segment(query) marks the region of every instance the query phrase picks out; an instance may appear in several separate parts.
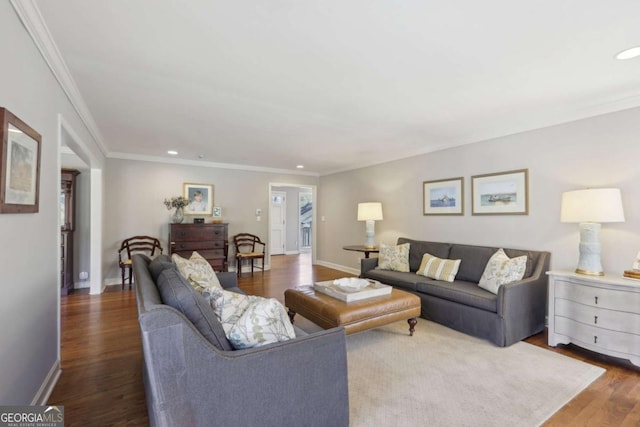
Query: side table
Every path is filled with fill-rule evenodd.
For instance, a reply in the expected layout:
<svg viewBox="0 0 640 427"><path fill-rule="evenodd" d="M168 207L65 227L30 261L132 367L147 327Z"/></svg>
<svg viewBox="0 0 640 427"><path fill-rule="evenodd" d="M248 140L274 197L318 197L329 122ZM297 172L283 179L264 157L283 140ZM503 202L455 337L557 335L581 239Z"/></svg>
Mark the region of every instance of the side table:
<svg viewBox="0 0 640 427"><path fill-rule="evenodd" d="M366 247L363 245L349 245L343 247L343 250L362 252L365 254L365 258L369 258L369 254L372 253L379 253L379 248L373 247L375 248L370 248Z"/></svg>

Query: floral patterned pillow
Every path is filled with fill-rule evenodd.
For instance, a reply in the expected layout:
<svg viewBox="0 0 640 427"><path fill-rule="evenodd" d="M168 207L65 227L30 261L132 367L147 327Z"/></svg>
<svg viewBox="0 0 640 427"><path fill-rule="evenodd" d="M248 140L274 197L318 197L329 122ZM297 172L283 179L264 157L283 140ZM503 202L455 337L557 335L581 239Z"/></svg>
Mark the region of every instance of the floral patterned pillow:
<svg viewBox="0 0 640 427"><path fill-rule="evenodd" d="M522 256L513 258L509 258L506 254L503 249L499 249L489 260L486 266L478 285L482 288L487 290L492 293L497 294L499 287L506 284L520 280L524 277L527 261L527 256Z"/></svg>
<svg viewBox="0 0 640 427"><path fill-rule="evenodd" d="M283 305L275 299L244 295L224 290L212 289L211 292L205 294L221 323L229 341L235 349L252 348L295 338L295 332Z"/></svg>
<svg viewBox="0 0 640 427"><path fill-rule="evenodd" d="M213 288L223 289L213 269L207 260L200 255L199 253L194 251L188 260L182 257L177 254L173 254L171 259L181 273L197 291L202 293L204 291Z"/></svg>
<svg viewBox="0 0 640 427"><path fill-rule="evenodd" d="M410 243L405 243L397 246L388 246L384 244L380 245L378 264L377 269L390 270L402 272L410 272L409 261L409 255Z"/></svg>

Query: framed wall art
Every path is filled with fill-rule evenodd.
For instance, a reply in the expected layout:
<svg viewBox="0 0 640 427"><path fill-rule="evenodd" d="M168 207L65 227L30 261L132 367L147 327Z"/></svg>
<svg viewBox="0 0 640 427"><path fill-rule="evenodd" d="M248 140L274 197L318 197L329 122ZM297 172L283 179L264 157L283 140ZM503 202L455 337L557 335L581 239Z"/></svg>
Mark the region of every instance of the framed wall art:
<svg viewBox="0 0 640 427"><path fill-rule="evenodd" d="M423 215L464 215L464 177L448 179L429 181L423 181Z"/></svg>
<svg viewBox="0 0 640 427"><path fill-rule="evenodd" d="M511 171L503 172L472 176L472 215L528 215L528 169L522 169Z"/></svg>
<svg viewBox="0 0 640 427"><path fill-rule="evenodd" d="M6 109L0 107L0 121L2 125L2 138L0 152L0 213L37 213L39 209L39 188L41 144L41 135Z"/></svg>
<svg viewBox="0 0 640 427"><path fill-rule="evenodd" d="M213 189L213 185L207 184L184 183L183 188L183 196L189 199L190 203L185 207L184 212L187 215L200 215L211 216L213 209L213 200L214 196Z"/></svg>

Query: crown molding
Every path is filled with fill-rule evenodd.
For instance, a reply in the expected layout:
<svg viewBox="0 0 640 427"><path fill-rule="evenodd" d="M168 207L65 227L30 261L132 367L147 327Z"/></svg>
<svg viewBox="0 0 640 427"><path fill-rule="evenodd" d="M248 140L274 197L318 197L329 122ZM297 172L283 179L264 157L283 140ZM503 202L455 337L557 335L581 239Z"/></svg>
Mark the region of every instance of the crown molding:
<svg viewBox="0 0 640 427"><path fill-rule="evenodd" d="M107 150L104 144L103 139L95 121L86 104L67 66L54 41L34 0L10 0L13 7L57 81L70 102L96 143L103 155L107 156Z"/></svg>
<svg viewBox="0 0 640 427"><path fill-rule="evenodd" d="M185 165L192 166L214 168L238 170L257 172L261 172L282 174L308 176L317 177L321 175L315 172L293 170L273 168L245 165L224 163L220 163L176 158L167 158L155 156L151 156L117 152L112 152L106 157L116 159L142 161L159 163Z"/></svg>

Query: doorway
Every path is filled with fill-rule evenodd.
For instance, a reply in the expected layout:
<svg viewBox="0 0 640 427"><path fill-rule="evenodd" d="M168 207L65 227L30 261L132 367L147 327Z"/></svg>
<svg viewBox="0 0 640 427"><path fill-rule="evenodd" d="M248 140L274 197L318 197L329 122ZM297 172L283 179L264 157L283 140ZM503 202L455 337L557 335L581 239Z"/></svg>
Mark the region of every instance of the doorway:
<svg viewBox="0 0 640 427"><path fill-rule="evenodd" d="M305 253L310 253L311 263L315 265L316 257L316 244L315 240L316 230L316 187L296 184L289 184L271 183L269 190L270 203L269 208L270 225L269 230L270 252L268 256L270 265L270 256L279 254L290 255ZM281 233L280 227L285 228Z"/></svg>

